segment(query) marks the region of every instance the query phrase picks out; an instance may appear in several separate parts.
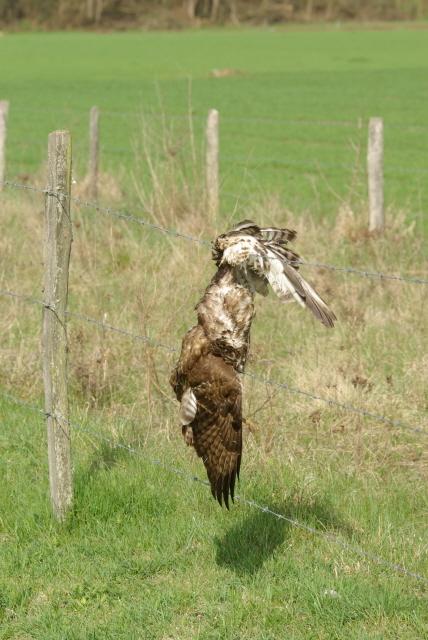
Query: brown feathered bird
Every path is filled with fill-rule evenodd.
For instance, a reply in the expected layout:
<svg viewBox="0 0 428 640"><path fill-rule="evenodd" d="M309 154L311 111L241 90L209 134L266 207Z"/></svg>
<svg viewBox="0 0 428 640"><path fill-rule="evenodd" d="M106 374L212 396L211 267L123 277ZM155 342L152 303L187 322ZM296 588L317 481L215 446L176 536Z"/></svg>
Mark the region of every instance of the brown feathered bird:
<svg viewBox="0 0 428 640"><path fill-rule="evenodd" d="M294 300L306 307L327 327L333 327L335 315L317 293L298 272L299 256L287 247L289 241L294 239L296 232L287 229L263 228L248 220L244 220L228 232L217 237L213 244L212 256L218 268L196 309L199 322L187 332L183 340L180 357L171 375L170 382L181 405L180 414L183 435L187 444L192 445L205 464L213 496L229 507L229 495L233 501L235 482L240 470L242 446L242 386L240 376L244 370L249 351L251 322L254 316L254 294L268 295L268 284L282 301Z"/></svg>

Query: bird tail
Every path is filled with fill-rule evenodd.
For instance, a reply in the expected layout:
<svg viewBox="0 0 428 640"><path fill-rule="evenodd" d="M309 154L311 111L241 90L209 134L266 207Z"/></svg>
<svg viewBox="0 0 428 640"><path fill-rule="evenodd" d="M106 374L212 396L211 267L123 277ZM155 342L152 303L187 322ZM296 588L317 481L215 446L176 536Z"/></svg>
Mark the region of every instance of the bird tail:
<svg viewBox="0 0 428 640"><path fill-rule="evenodd" d="M269 242L275 243L281 245L287 244L289 241L293 241L297 235L297 231L284 228L268 227L264 227L259 230L264 241Z"/></svg>

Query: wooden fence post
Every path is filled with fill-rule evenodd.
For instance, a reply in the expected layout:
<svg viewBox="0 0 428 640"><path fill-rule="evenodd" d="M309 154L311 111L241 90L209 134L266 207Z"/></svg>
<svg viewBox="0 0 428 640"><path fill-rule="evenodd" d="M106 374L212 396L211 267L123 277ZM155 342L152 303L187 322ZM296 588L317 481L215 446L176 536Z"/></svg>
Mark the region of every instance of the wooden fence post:
<svg viewBox="0 0 428 640"><path fill-rule="evenodd" d="M6 167L6 147L7 125L7 118L9 107L9 102L5 100L1 100L0 103L0 192L3 188L3 183L5 179Z"/></svg>
<svg viewBox="0 0 428 640"><path fill-rule="evenodd" d="M215 221L217 217L219 206L219 113L216 109L211 109L208 114L206 133L206 182L208 207L211 218Z"/></svg>
<svg viewBox="0 0 428 640"><path fill-rule="evenodd" d="M383 168L383 119L378 117L369 119L368 144L367 162L368 174L369 212L369 231L376 231L381 232L384 228L384 193L383 189L384 185Z"/></svg>
<svg viewBox="0 0 428 640"><path fill-rule="evenodd" d="M89 142L89 165L88 169L90 197L96 200L98 195L98 179L99 157L99 107L93 106L90 111Z"/></svg>
<svg viewBox="0 0 428 640"><path fill-rule="evenodd" d="M66 314L68 291L68 279L72 234L70 211L71 167L71 139L69 131L55 131L49 134L48 143L48 191L45 208L44 289L43 329L42 333L43 351L43 372L45 395L45 409L47 416L48 450L50 486L54 514L58 520L63 520L72 501L72 475L70 449L70 437L67 383L67 347Z"/></svg>

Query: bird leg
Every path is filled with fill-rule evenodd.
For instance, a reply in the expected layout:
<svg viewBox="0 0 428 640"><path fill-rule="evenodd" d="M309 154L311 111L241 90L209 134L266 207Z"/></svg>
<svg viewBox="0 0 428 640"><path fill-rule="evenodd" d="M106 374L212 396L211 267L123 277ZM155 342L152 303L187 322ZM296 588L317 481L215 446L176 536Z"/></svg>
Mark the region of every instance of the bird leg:
<svg viewBox="0 0 428 640"><path fill-rule="evenodd" d="M182 434L184 438L185 442L188 446L193 446L193 428L187 425L182 425Z"/></svg>

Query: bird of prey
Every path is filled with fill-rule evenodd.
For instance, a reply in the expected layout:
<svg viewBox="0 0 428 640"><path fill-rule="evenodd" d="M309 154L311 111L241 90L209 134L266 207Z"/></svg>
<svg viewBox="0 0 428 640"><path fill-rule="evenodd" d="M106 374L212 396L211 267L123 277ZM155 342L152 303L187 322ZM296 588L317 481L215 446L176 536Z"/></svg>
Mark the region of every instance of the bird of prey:
<svg viewBox="0 0 428 640"><path fill-rule="evenodd" d="M180 419L185 442L194 448L205 465L214 498L229 507L229 495L233 501L235 482L240 470L242 447L242 387L241 378L249 352L251 324L254 316L254 298L256 293L266 296L270 287L282 302L295 300L301 307L306 307L327 327L333 327L336 317L312 286L298 272L300 257L288 248L288 242L295 238L296 232L283 228L261 227L249 220L244 220L226 233L218 236L212 245L212 254L217 270L197 307L197 323L185 334L179 359L171 375L170 383L180 404Z"/></svg>

